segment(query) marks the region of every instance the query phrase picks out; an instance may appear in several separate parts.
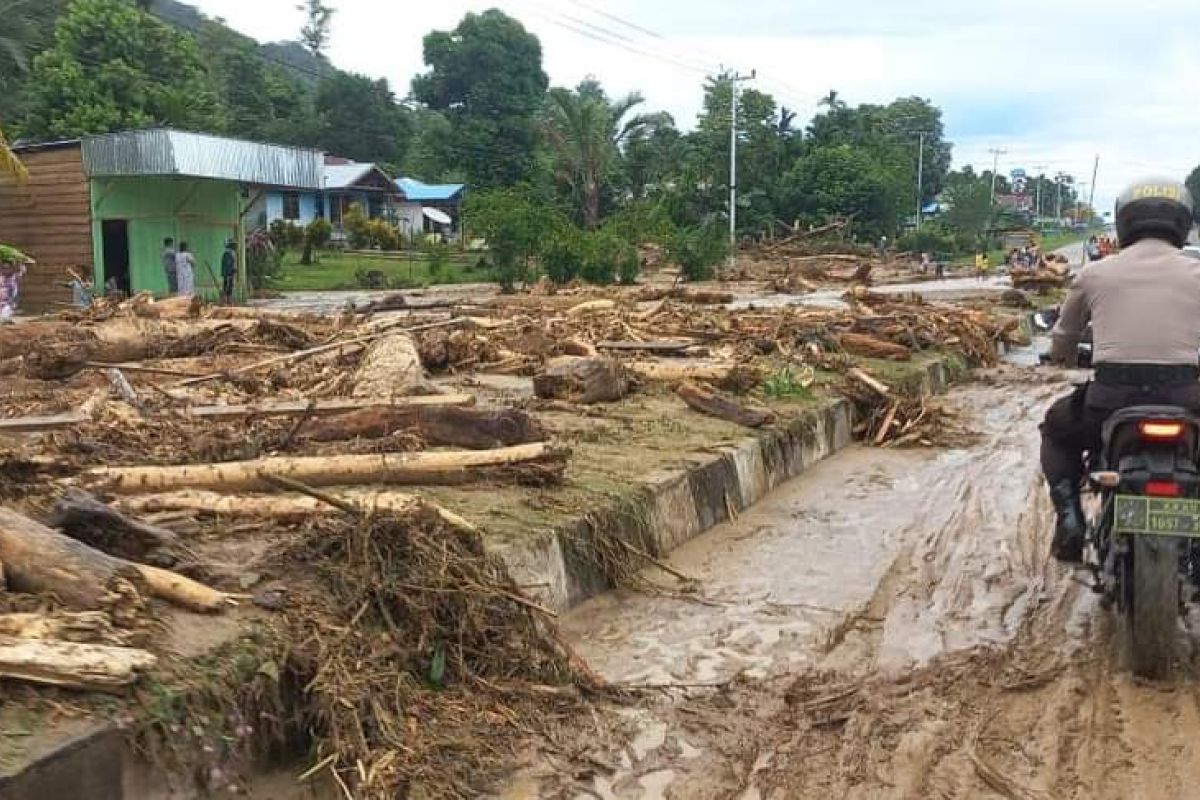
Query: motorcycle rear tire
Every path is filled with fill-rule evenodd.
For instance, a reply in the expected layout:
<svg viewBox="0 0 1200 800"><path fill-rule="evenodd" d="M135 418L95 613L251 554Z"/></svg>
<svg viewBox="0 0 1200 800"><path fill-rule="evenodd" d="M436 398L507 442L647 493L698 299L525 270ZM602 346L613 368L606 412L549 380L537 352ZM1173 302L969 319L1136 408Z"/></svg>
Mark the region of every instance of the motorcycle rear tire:
<svg viewBox="0 0 1200 800"><path fill-rule="evenodd" d="M1131 602L1125 613L1126 647L1131 671L1139 677L1159 681L1169 676L1174 662L1179 618L1180 585L1179 570L1179 540L1167 537L1136 536L1132 540L1132 584L1127 595Z"/></svg>

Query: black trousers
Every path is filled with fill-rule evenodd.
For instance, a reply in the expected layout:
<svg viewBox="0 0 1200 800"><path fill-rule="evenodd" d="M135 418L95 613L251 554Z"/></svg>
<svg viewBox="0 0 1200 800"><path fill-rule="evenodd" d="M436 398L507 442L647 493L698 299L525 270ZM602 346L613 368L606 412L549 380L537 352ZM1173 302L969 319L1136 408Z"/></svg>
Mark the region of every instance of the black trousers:
<svg viewBox="0 0 1200 800"><path fill-rule="evenodd" d="M1168 387L1145 387L1090 383L1078 387L1071 393L1051 405L1040 428L1042 436L1041 453L1042 468L1049 484L1053 486L1063 481L1081 482L1084 472L1084 453L1094 451L1100 447L1103 422L1115 411L1132 406L1145 405L1177 405L1200 415L1200 382Z"/></svg>

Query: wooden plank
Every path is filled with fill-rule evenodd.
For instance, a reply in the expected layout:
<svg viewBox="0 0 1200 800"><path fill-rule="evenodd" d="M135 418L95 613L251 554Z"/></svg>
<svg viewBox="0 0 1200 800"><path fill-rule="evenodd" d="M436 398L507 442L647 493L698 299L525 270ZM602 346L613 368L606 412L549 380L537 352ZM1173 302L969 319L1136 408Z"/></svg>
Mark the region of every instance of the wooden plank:
<svg viewBox="0 0 1200 800"><path fill-rule="evenodd" d="M78 412L69 412L64 414L40 416L34 416L0 419L0 433L20 433L46 431L73 427L86 421L87 417Z"/></svg>
<svg viewBox="0 0 1200 800"><path fill-rule="evenodd" d="M665 354L680 354L694 344L690 342L658 341L646 342L621 341L606 341L595 344L598 349L619 351L638 352L649 352Z"/></svg>
<svg viewBox="0 0 1200 800"><path fill-rule="evenodd" d="M450 394L391 398L350 398L310 401L284 401L235 406L197 406L186 409L183 413L193 418L216 419L229 419L256 416L299 416L303 415L326 416L368 408L403 408L453 406L469 406L475 404L475 396L468 394Z"/></svg>

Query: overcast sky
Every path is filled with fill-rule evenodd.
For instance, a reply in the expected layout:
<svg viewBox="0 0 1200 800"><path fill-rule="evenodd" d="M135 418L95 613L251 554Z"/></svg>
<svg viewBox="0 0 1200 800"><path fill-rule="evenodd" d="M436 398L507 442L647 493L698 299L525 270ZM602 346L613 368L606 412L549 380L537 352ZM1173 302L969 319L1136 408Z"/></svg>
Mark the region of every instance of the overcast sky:
<svg viewBox="0 0 1200 800"><path fill-rule="evenodd" d="M647 110L666 109L685 128L692 126L700 103L703 74L724 65L759 72L754 85L809 119L819 98L835 88L847 102L886 102L898 96L919 95L942 107L957 162L991 166L990 148L1004 149L1000 170L1066 171L1090 182L1094 155L1101 155L1096 205L1105 207L1124 183L1151 172L1182 178L1200 162L1200 114L1193 89L1200 69L1200 4L1192 0L1157 0L1139 5L1125 0L826 0L520 0L486 3L469 0L328 0L336 9L329 57L340 68L389 79L399 96L407 94L411 77L422 70L422 36L431 29L451 29L466 12L498 7L521 20L542 42L546 69L554 85L571 85L594 74L613 95L639 89L647 98ZM262 41L294 38L303 21L295 0L194 0L199 9Z"/></svg>

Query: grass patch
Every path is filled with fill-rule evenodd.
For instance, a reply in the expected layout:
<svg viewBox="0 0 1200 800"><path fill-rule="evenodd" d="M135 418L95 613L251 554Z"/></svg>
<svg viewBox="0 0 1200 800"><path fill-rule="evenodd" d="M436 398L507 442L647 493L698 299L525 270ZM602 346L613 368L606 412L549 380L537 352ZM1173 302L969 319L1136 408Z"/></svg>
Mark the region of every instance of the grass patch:
<svg viewBox="0 0 1200 800"><path fill-rule="evenodd" d="M447 261L440 270L431 271L428 257L422 252L389 254L372 255L331 252L321 253L319 263L300 265L300 254L290 252L285 255L280 276L273 284L272 289L285 292L354 290L368 288L359 279L359 275L371 272L379 272L387 288L415 288L438 284L489 282L494 280L490 269L479 268L479 254L454 252L448 253Z"/></svg>

